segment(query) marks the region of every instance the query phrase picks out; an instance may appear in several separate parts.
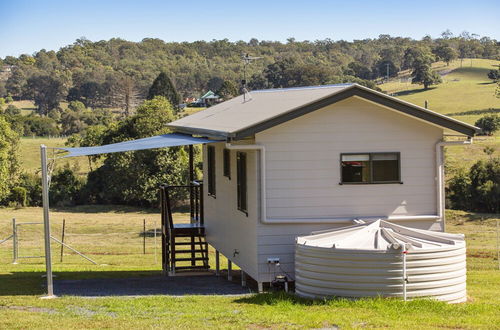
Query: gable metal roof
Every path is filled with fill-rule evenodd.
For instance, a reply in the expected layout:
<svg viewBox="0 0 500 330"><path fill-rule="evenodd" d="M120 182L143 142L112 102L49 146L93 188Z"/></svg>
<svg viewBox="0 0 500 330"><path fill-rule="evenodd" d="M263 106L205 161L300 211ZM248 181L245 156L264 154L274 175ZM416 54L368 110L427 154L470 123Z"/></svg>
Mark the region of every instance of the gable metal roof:
<svg viewBox="0 0 500 330"><path fill-rule="evenodd" d="M373 90L357 84L332 85L304 87L281 89L257 90L234 98L207 109L168 124L168 126L176 131L190 134L238 140L275 126L353 96L357 96L406 114L448 129L470 136L478 133L480 129L471 125Z"/></svg>

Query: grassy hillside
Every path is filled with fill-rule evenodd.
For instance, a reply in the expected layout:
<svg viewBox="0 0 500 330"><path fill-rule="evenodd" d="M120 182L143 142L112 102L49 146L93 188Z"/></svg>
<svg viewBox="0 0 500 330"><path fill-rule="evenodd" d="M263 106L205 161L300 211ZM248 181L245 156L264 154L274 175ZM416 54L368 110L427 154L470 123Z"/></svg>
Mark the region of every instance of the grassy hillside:
<svg viewBox="0 0 500 330"><path fill-rule="evenodd" d="M495 65L500 65L499 61L480 59L475 59L471 60L464 60L462 68L459 66L460 62L456 61L451 65L452 71L442 77L443 83L432 87L425 91L421 85L412 84L406 77L379 86L384 90L399 98L423 107L426 99L429 103L429 109L452 117L465 122L472 124L483 115L491 113L500 113L500 99L496 98L494 94L496 86L487 76L488 71L495 68ZM447 70L442 67L438 71Z"/></svg>
<svg viewBox="0 0 500 330"><path fill-rule="evenodd" d="M21 138L19 152L21 162L21 166L24 171L32 173L39 171L40 167L40 145L44 144L49 147L63 147L67 139L65 138L30 138L24 137ZM78 158L59 159L56 163L56 168L64 167L68 165L78 173L82 175L88 173L89 167L87 157L76 157ZM51 151L49 150L48 158L52 157Z"/></svg>

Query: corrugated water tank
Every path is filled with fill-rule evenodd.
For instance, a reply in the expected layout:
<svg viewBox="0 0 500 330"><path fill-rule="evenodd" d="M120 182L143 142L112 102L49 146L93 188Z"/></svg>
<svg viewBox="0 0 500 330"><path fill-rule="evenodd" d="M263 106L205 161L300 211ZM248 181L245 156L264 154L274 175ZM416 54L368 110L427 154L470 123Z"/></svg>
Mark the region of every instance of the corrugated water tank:
<svg viewBox="0 0 500 330"><path fill-rule="evenodd" d="M372 297L376 296L410 298L431 298L452 303L464 302L466 298L466 249L463 234L451 234L410 228L379 220L371 223L362 223L347 227L315 233L297 238L295 261L296 293L302 297L321 298L337 296L344 297Z"/></svg>

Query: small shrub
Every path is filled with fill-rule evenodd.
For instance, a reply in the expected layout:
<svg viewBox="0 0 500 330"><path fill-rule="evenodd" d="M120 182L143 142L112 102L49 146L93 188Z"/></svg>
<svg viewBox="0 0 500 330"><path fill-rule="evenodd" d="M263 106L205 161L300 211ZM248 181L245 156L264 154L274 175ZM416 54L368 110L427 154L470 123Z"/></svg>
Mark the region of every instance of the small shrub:
<svg viewBox="0 0 500 330"><path fill-rule="evenodd" d="M10 201L17 206L22 207L28 206L27 205L27 189L18 186L13 188L11 192Z"/></svg>
<svg viewBox="0 0 500 330"><path fill-rule="evenodd" d="M42 206L42 198L41 179L39 175L28 173L23 173L20 177L19 186L25 189L27 193L27 201L26 206Z"/></svg>
<svg viewBox="0 0 500 330"><path fill-rule="evenodd" d="M475 122L475 126L476 126L482 129L484 135L491 135L500 129L500 116L496 115L489 115L481 118Z"/></svg>
<svg viewBox="0 0 500 330"><path fill-rule="evenodd" d="M79 179L72 170L68 166L66 168L56 171L51 179L50 196L50 204L52 205L59 206L74 205L79 201L80 197L81 190L83 186L83 180Z"/></svg>
<svg viewBox="0 0 500 330"><path fill-rule="evenodd" d="M11 104L9 104L5 110L5 114L13 116L22 114L21 113L21 109L20 109L15 106Z"/></svg>
<svg viewBox="0 0 500 330"><path fill-rule="evenodd" d="M451 208L468 211L492 213L496 213L500 212L500 157L485 160L481 160L475 163L468 172L462 171L460 172L450 180L448 188L448 198Z"/></svg>

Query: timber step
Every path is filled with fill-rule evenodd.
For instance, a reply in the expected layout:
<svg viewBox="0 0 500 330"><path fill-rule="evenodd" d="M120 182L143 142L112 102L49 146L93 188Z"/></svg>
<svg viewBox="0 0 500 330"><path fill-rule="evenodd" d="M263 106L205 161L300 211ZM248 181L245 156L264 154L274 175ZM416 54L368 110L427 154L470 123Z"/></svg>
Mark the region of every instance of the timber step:
<svg viewBox="0 0 500 330"><path fill-rule="evenodd" d="M177 265L176 270L191 269L209 269L209 267L201 266L178 266Z"/></svg>
<svg viewBox="0 0 500 330"><path fill-rule="evenodd" d="M179 253L207 253L208 251L208 249L197 249L193 250L189 249L190 250L177 250L174 252Z"/></svg>
<svg viewBox="0 0 500 330"><path fill-rule="evenodd" d="M208 257L196 257L194 258L177 258L173 259L177 262L178 261L208 261Z"/></svg>
<svg viewBox="0 0 500 330"><path fill-rule="evenodd" d="M206 242L193 242L195 243L189 242L177 242L176 240L175 244L176 246L179 245L190 245L195 244L193 245L198 245L202 244L203 245L208 246L208 243Z"/></svg>
<svg viewBox="0 0 500 330"><path fill-rule="evenodd" d="M161 210L162 222L162 245L163 249L162 258L163 270L170 275L174 275L177 270L203 269L209 270L209 262L208 243L206 242L205 229L203 222L203 187L199 182L194 184L185 186L172 186L164 185L160 187ZM171 207L170 192L173 189L187 189L190 197L190 210L191 218L200 221L188 223L174 223ZM185 262L179 267L176 262ZM182 254L181 259L177 256Z"/></svg>

